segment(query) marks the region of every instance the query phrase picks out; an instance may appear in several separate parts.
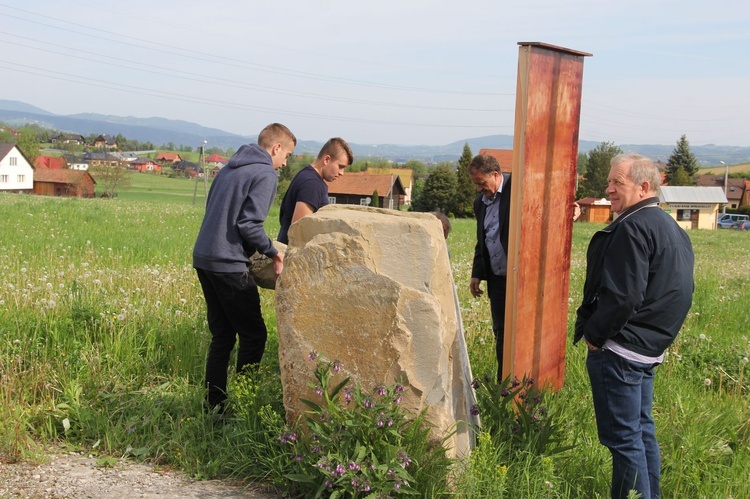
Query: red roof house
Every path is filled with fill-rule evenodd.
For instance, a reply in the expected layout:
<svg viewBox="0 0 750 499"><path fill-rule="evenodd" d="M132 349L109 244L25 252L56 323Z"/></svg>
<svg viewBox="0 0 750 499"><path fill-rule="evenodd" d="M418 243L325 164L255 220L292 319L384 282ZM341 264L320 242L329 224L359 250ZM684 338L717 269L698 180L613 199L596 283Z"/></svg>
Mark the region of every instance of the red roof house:
<svg viewBox="0 0 750 499"><path fill-rule="evenodd" d="M156 159L158 161L171 162L182 161L182 159L178 153L174 152L161 152L157 154Z"/></svg>
<svg viewBox="0 0 750 499"><path fill-rule="evenodd" d="M34 162L34 167L38 169L42 168L53 169L63 169L67 168L67 162L64 157L38 156Z"/></svg>
<svg viewBox="0 0 750 499"><path fill-rule="evenodd" d="M347 173L328 184L329 190L329 199L332 204L354 204L372 207L375 203L372 197L377 190L379 207L397 209L404 204L405 190L397 174L373 174L365 172Z"/></svg>

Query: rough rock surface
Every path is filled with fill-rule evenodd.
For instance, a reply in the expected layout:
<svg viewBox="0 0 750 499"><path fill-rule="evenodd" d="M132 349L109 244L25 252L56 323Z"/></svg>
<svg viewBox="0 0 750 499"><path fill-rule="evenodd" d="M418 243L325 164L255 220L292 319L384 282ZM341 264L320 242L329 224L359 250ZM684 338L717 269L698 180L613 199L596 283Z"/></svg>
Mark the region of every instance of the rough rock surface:
<svg viewBox="0 0 750 499"><path fill-rule="evenodd" d="M432 215L353 206L330 205L292 225L290 232L290 241L285 258L285 268L276 286L277 325L284 400L288 419L293 420L305 410L299 398L317 399L308 384L315 366L306 358L312 349L331 361L338 360L343 364L342 371L368 390L380 385L405 384L403 407L414 414L428 407L428 419L434 426L435 437L443 438L459 426L458 430L448 442L451 455L463 455L471 448L471 434L463 422L473 420L468 410L473 394L470 381L460 374L469 372L465 344L456 337L460 333L450 264L440 222Z"/></svg>
<svg viewBox="0 0 750 499"><path fill-rule="evenodd" d="M273 268L272 260L263 254L255 253L250 258L249 271L257 285L262 288L269 289L275 289L276 280ZM286 245L278 241L273 241L274 246L282 255L286 250Z"/></svg>

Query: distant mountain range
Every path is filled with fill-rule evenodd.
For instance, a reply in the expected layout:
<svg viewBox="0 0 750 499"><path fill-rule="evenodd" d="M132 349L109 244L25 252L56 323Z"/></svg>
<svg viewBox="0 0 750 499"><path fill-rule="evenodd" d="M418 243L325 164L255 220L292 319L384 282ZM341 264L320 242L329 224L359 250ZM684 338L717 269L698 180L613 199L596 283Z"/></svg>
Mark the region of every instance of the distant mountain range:
<svg viewBox="0 0 750 499"><path fill-rule="evenodd" d="M256 136L244 136L180 120L174 120L157 117L146 118L126 117L88 113L69 115L57 115L23 102L0 99L0 121L13 126L21 126L29 123L56 130L84 135L97 134L122 135L129 139L152 143L158 146L170 143L198 147L205 140L212 146L223 148L237 148L241 145L255 140ZM509 149L513 147L513 137L509 135L493 135L465 139L441 146L377 144L350 144L356 158L375 157L402 162L412 159L428 162L455 161L460 157L466 142L475 154L482 148ZM701 146L691 146L691 151L702 166L720 165L720 160L730 164L750 162L750 147L705 145ZM677 145L672 145L618 144L623 151L635 151L657 160L666 161ZM312 141L300 141L294 152L317 154L323 142ZM598 146L600 142L581 140L579 144L579 152L586 152Z"/></svg>

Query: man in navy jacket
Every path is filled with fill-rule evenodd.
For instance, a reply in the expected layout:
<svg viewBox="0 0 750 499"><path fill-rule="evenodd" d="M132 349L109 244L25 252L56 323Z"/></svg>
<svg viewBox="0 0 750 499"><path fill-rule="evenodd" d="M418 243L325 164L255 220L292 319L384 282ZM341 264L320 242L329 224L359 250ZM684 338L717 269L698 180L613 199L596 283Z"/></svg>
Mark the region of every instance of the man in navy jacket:
<svg viewBox="0 0 750 499"><path fill-rule="evenodd" d="M245 366L259 364L264 352L267 335L266 327L262 316L258 289L248 271L249 257L256 252L263 254L272 259L275 275L279 276L283 268L283 255L274 248L272 240L266 235L263 225L275 196L278 180L277 170L285 165L296 144L296 138L286 126L274 122L262 130L258 137L258 144L243 145L214 178L208 195L205 215L193 251L193 265L198 275L206 301L208 325L212 335L206 366L207 410L223 412L225 408L229 357L238 336L237 372L241 373Z"/></svg>
<svg viewBox="0 0 750 499"><path fill-rule="evenodd" d="M633 489L646 499L660 497L660 454L652 415L653 383L656 366L663 361L664 351L673 342L683 323L692 303L694 255L689 237L670 216L659 208L658 194L661 176L653 161L636 154L622 154L612 158L607 190L617 219L592 237L587 254L587 270L583 301L577 312L574 341L584 340L588 348L587 367L591 385L599 439L611 452L613 461L611 492L613 498L626 498Z"/></svg>

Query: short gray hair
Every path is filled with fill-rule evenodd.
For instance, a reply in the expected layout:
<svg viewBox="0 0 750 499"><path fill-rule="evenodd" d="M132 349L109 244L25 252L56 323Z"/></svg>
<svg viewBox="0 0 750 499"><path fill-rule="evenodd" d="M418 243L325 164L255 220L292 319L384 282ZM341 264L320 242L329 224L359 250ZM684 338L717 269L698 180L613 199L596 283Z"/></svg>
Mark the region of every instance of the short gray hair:
<svg viewBox="0 0 750 499"><path fill-rule="evenodd" d="M624 163L630 163L630 179L634 184L639 185L645 182L649 183L650 189L655 195L659 195L661 182L661 173L655 163L650 159L642 155L635 153L622 153L613 157L610 163L611 167Z"/></svg>

